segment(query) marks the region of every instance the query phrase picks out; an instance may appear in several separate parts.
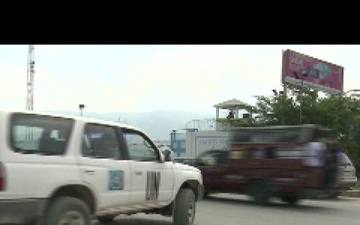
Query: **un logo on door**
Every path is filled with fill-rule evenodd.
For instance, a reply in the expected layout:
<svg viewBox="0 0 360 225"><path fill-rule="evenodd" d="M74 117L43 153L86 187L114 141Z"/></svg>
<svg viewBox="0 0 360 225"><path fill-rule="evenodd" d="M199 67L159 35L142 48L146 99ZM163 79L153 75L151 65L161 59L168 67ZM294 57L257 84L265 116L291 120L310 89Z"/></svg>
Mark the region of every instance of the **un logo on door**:
<svg viewBox="0 0 360 225"><path fill-rule="evenodd" d="M108 190L123 190L123 171L119 170L111 170L109 171L108 186Z"/></svg>

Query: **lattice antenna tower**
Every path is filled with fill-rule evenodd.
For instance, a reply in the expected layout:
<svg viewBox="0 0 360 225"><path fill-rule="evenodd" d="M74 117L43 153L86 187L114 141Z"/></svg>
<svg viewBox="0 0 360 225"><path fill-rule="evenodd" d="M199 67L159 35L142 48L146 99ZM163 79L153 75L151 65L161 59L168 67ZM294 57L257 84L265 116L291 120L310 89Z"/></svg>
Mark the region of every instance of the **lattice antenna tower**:
<svg viewBox="0 0 360 225"><path fill-rule="evenodd" d="M34 45L29 45L28 52L27 72L27 90L26 109L29 110L33 111L34 93L34 84L35 66L35 50Z"/></svg>

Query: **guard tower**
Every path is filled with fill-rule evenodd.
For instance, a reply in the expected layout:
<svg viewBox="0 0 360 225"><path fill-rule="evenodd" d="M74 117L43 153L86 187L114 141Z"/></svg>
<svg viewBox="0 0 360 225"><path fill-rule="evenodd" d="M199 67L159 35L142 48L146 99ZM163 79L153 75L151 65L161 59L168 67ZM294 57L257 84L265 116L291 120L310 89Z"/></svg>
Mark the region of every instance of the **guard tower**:
<svg viewBox="0 0 360 225"><path fill-rule="evenodd" d="M234 119L239 119L239 112L240 110L244 110L248 113L244 114L243 114L242 118L252 118L252 108L254 107L241 101L237 99L231 99L214 105L214 108L216 108L216 131L221 131L223 128L222 123L219 122L220 118L220 111L221 109L230 111L230 110L234 112L235 113L234 117L236 118Z"/></svg>

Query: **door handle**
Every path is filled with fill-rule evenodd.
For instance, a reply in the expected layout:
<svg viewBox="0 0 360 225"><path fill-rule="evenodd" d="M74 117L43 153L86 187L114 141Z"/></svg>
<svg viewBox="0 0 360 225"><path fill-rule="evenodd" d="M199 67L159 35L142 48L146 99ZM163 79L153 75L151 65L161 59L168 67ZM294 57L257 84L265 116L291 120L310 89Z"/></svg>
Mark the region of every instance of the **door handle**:
<svg viewBox="0 0 360 225"><path fill-rule="evenodd" d="M95 174L95 170L84 170L85 173L91 175Z"/></svg>

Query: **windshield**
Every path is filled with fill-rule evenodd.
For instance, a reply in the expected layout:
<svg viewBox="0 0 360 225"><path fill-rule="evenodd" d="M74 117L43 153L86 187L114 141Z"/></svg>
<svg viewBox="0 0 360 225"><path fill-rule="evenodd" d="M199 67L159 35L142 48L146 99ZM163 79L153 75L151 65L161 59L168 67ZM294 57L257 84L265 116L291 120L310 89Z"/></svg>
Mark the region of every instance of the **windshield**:
<svg viewBox="0 0 360 225"><path fill-rule="evenodd" d="M348 156L344 153L341 153L339 157L339 165L342 166L348 165L352 165L352 163Z"/></svg>

